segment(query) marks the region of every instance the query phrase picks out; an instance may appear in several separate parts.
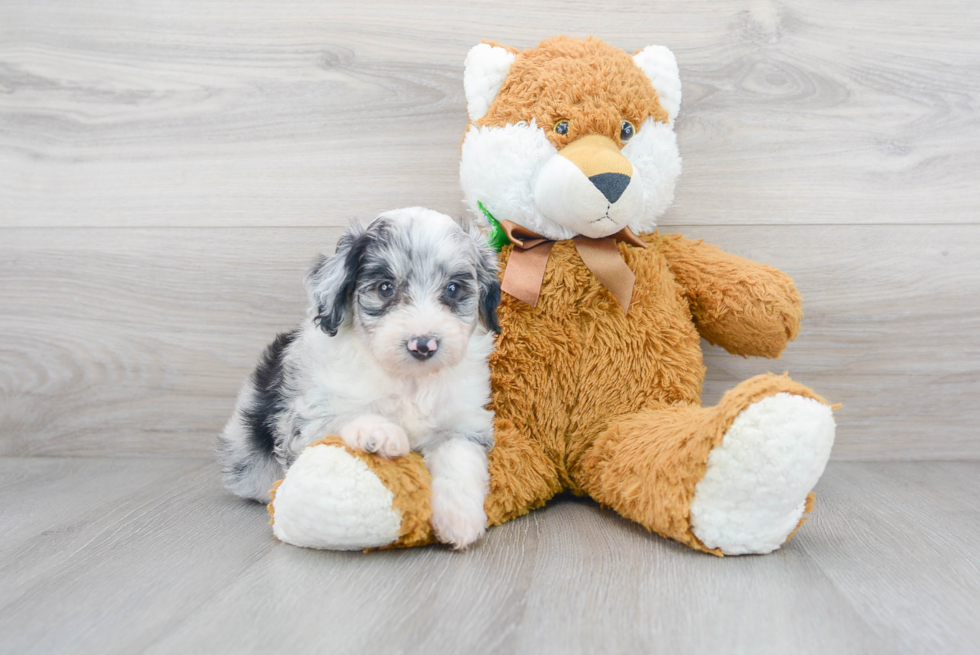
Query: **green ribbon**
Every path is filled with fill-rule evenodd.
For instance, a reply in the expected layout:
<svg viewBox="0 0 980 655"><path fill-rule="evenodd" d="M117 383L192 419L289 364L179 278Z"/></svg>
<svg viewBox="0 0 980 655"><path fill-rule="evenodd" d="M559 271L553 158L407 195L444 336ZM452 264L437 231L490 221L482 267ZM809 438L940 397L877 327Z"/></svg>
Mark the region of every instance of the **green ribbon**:
<svg viewBox="0 0 980 655"><path fill-rule="evenodd" d="M482 211L491 227L488 237L488 243L494 250L498 252L505 246L511 243L509 238L499 223L484 206L482 202L478 201L478 208Z"/></svg>

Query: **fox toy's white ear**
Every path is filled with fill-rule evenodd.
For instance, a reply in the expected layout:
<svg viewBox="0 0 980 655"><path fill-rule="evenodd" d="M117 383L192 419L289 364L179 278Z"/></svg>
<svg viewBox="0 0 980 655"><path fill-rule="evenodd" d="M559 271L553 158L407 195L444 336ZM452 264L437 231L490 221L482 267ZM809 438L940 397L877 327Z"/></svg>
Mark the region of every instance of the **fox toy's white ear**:
<svg viewBox="0 0 980 655"><path fill-rule="evenodd" d="M672 125L678 113L681 101L681 88L678 66L674 55L666 46L651 45L634 54L634 61L644 72L651 81L659 96L661 105L668 114L669 121Z"/></svg>
<svg viewBox="0 0 980 655"><path fill-rule="evenodd" d="M482 43L469 50L464 65L464 90L467 103L467 109L470 119L475 121L485 115L501 87L515 58L515 54L501 47Z"/></svg>

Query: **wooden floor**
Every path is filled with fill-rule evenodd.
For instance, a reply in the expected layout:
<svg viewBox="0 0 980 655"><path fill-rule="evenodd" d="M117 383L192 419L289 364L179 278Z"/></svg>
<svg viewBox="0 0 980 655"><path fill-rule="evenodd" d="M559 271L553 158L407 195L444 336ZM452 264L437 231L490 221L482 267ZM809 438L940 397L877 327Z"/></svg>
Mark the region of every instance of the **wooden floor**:
<svg viewBox="0 0 980 655"><path fill-rule="evenodd" d="M221 491L215 466L199 459L2 458L0 470L0 652L7 653L609 653L980 653L980 463L903 463L833 462L818 487L818 511L788 546L771 556L717 559L668 542L584 500L565 497L528 516L492 530L484 542L464 554L437 547L370 553L317 552L275 542L262 507L236 500Z"/></svg>
<svg viewBox="0 0 980 655"><path fill-rule="evenodd" d="M471 1L228 0L3 0L0 4L0 655L8 653L670 653L980 653L980 346L980 3L974 0L825 2L798 0L475 0ZM235 501L220 489L209 451L263 345L304 315L303 272L317 253L331 251L348 219L367 220L389 208L421 204L459 217L458 156L466 119L461 67L468 49L486 37L523 49L559 33L598 36L627 51L663 43L678 56L684 97L676 128L685 170L661 226L781 268L797 281L807 314L800 335L779 361L737 358L706 345L706 404L751 374L784 370L842 407L831 467L820 483L818 512L788 547L772 556L717 560L655 537L584 500L566 499L493 531L482 545L462 555L437 548L368 554L320 553L274 542L262 508Z"/></svg>

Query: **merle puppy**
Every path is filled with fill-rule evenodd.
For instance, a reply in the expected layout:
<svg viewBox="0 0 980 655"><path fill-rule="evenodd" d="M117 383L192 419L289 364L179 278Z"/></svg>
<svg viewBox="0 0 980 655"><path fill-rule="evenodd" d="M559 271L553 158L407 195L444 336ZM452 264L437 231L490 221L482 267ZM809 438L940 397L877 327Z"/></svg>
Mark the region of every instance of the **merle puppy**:
<svg viewBox="0 0 980 655"><path fill-rule="evenodd" d="M366 228L354 226L340 239L335 255L317 260L305 280L311 302L308 320L296 330L280 335L266 350L254 374L243 384L235 411L218 440L217 452L227 488L239 496L264 502L270 499L270 489L307 445L328 435L339 435L348 446L392 459L416 451L422 453L432 476L433 528L439 539L460 549L480 538L485 528L484 502L488 487L487 453L493 444L493 415L486 407L490 398L488 357L493 347L493 333L499 332L496 311L500 296L495 256L478 232L467 233L446 215L418 207L385 212Z"/></svg>

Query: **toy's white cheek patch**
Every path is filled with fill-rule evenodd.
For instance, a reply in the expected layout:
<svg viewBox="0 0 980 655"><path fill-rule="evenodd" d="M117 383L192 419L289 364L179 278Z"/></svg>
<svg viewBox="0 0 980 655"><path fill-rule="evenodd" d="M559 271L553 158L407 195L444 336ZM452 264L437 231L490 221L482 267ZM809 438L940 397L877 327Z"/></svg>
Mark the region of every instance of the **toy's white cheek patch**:
<svg viewBox="0 0 980 655"><path fill-rule="evenodd" d="M532 120L530 124L522 123L500 127L471 127L466 134L461 151L460 178L466 206L474 216L483 217L477 202L481 202L497 220L509 220L543 236L554 239L569 239L577 234L545 218L535 203L533 187L541 167L553 156L557 154L557 150L548 140L543 130Z"/></svg>
<svg viewBox="0 0 980 655"><path fill-rule="evenodd" d="M642 125L635 136L627 143L622 152L630 161L642 181L643 197L642 210L630 218L629 226L632 231L638 234L656 230L657 220L673 202L676 184L681 171L681 160L674 131L670 125L648 118Z"/></svg>

